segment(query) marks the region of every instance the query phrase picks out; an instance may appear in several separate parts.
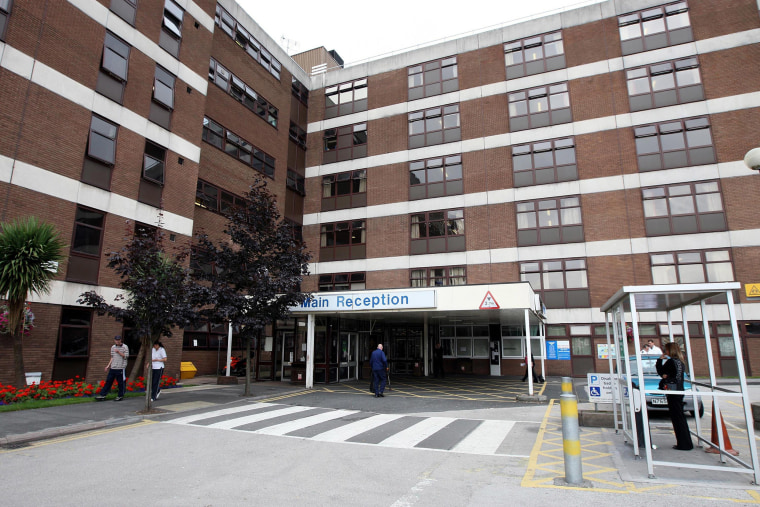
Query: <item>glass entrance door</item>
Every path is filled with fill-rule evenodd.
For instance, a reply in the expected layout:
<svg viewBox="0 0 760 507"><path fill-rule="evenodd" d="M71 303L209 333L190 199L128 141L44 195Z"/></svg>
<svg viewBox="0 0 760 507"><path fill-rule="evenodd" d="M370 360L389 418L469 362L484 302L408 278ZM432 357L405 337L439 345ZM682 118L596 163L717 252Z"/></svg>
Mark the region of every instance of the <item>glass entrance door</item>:
<svg viewBox="0 0 760 507"><path fill-rule="evenodd" d="M339 381L353 380L358 378L357 361L357 351L358 333L341 332L339 336L339 366L338 364Z"/></svg>

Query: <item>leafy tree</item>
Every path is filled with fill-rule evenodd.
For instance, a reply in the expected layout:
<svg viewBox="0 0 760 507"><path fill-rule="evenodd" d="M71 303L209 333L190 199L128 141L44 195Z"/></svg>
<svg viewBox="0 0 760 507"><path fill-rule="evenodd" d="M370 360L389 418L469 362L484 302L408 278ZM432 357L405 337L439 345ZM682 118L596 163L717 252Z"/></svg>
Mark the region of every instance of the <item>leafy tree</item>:
<svg viewBox="0 0 760 507"><path fill-rule="evenodd" d="M39 221L34 217L26 217L7 223L0 224L0 295L7 294L8 308L8 327L13 337L15 385L19 388L25 385L25 371L23 357L23 344L22 340L25 302L29 293L44 294L49 293L51 280L59 273L57 264L63 258L62 251L65 247L53 225Z"/></svg>
<svg viewBox="0 0 760 507"><path fill-rule="evenodd" d="M178 248L170 255L163 250L163 229L142 229L137 226L131 235L129 220L127 226L130 237L120 251L107 253L108 261L107 266L119 275L122 292L116 296L114 302L110 303L94 290L81 294L77 302L92 307L101 315L107 314L119 321L128 322L142 344L130 377L132 382L141 369L146 355L151 350L153 342L161 337L171 337L173 326L182 328L196 321L198 307L203 304L207 293L206 289L193 281L189 274L189 269L185 267L189 252L188 248ZM146 385L145 406L146 412L151 409L152 368L148 368Z"/></svg>
<svg viewBox="0 0 760 507"><path fill-rule="evenodd" d="M295 239L292 227L280 217L274 197L263 180L256 178L249 191L244 194L243 204L229 211L224 232L226 239L216 244L203 232L197 236L197 265L207 268L194 271L199 278L206 281L211 294L212 305L201 312L211 322L228 322L237 327L246 345L246 357L250 358L251 338L259 335L266 325L288 316L290 307L302 303L309 296L300 291L300 284L303 276L308 274L308 262L310 257L301 241ZM245 395L250 396L251 361L247 361Z"/></svg>

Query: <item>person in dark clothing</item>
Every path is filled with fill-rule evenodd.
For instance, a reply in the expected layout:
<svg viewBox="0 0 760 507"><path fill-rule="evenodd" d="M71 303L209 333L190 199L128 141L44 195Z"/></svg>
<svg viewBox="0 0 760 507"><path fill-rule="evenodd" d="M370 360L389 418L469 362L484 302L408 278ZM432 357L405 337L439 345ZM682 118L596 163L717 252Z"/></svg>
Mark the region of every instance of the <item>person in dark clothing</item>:
<svg viewBox="0 0 760 507"><path fill-rule="evenodd" d="M529 358L531 362L532 370L532 374L533 382L538 384L539 380L537 376L535 365L535 360L532 354L531 355L530 353ZM522 379L523 383L527 379L528 375L528 357L526 357L525 360L525 364L526 368L524 376Z"/></svg>
<svg viewBox="0 0 760 507"><path fill-rule="evenodd" d="M440 342L437 342L433 350L433 360L434 378L445 378L445 373L443 367L443 348Z"/></svg>
<svg viewBox="0 0 760 507"><path fill-rule="evenodd" d="M372 353L370 357L370 365L373 377L373 383L375 391L375 397L384 397L383 393L385 388L386 380L386 371L388 367L387 357L383 351L383 344L378 344L376 349Z"/></svg>
<svg viewBox="0 0 760 507"><path fill-rule="evenodd" d="M671 342L665 345L665 352L657 361L655 366L658 373L662 378L660 389L684 391L684 375L685 367L682 353L678 344ZM666 394L670 417L677 442L673 449L688 451L694 449L688 424L683 409L683 394Z"/></svg>

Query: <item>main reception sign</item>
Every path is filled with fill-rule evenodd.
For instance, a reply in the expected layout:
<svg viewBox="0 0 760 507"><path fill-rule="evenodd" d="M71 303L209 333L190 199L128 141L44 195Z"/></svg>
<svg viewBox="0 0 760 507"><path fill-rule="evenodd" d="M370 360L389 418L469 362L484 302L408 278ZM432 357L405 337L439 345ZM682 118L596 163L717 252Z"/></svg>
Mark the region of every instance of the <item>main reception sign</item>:
<svg viewBox="0 0 760 507"><path fill-rule="evenodd" d="M376 310L398 310L428 308L436 308L436 291L396 291L392 292L361 292L336 294L324 293L314 294L310 298L300 305L291 307L291 311L298 312L343 312Z"/></svg>

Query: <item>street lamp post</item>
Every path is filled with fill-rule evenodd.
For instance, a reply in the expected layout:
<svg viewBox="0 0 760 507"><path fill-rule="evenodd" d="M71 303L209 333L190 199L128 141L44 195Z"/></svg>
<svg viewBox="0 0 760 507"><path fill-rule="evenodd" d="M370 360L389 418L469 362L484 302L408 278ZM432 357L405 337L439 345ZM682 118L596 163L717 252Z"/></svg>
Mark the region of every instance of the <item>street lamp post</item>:
<svg viewBox="0 0 760 507"><path fill-rule="evenodd" d="M747 167L751 169L756 171L760 171L760 146L759 148L755 148L748 151L744 158L744 162Z"/></svg>

